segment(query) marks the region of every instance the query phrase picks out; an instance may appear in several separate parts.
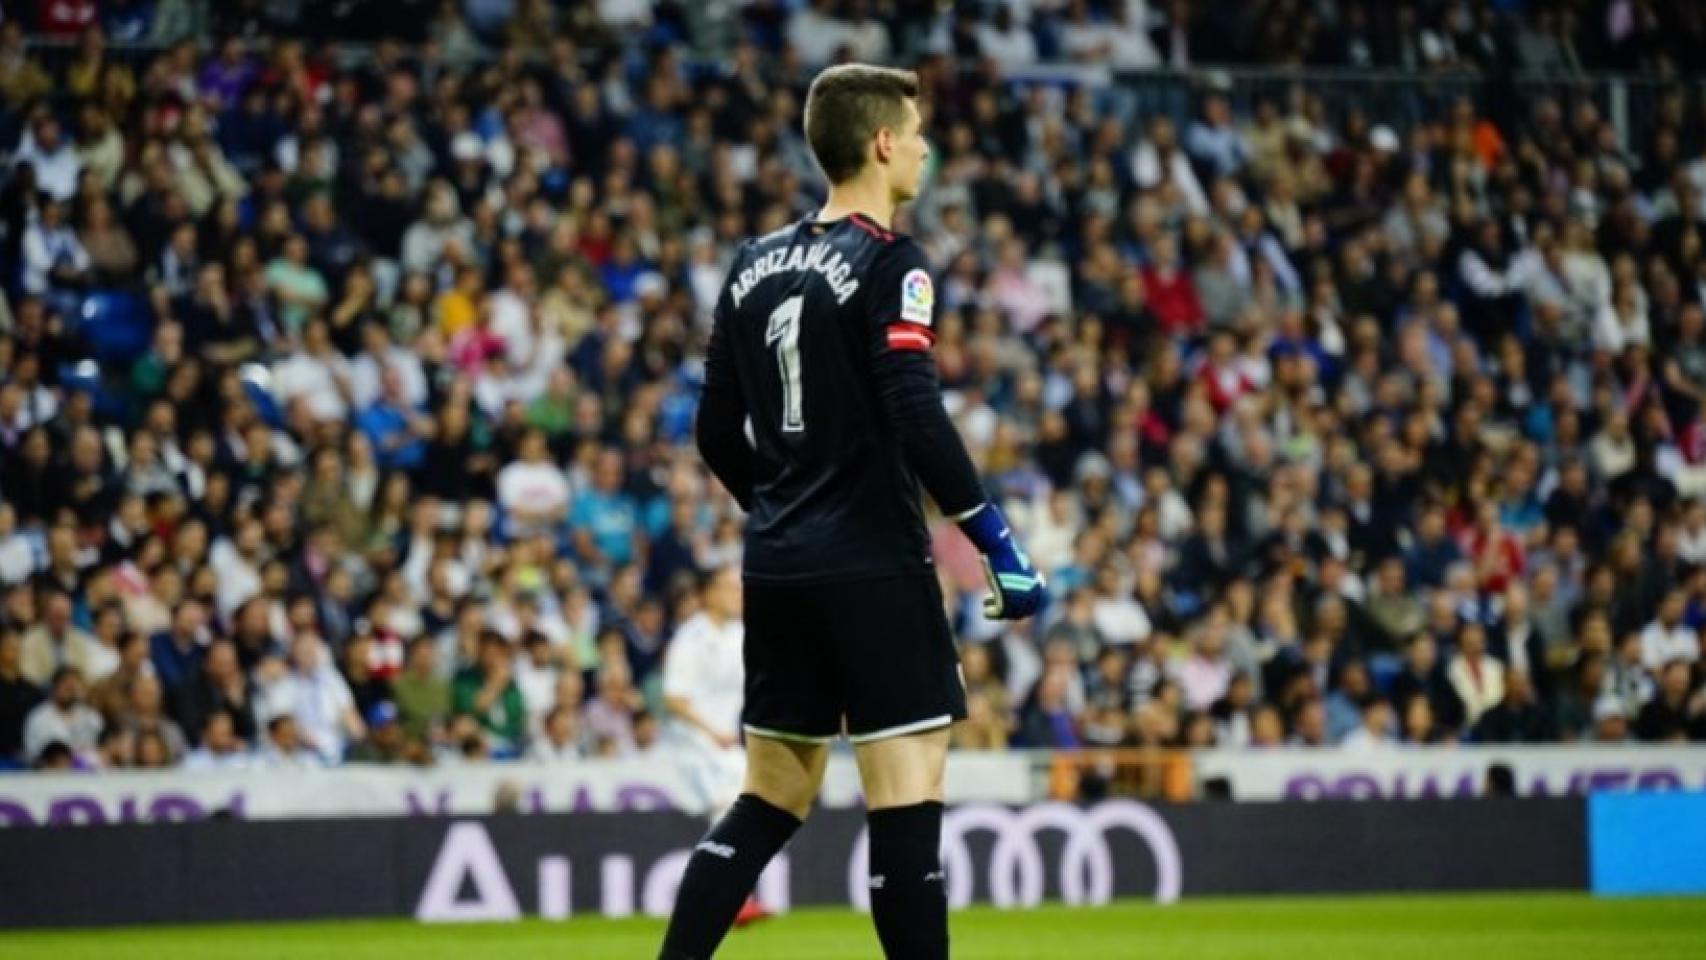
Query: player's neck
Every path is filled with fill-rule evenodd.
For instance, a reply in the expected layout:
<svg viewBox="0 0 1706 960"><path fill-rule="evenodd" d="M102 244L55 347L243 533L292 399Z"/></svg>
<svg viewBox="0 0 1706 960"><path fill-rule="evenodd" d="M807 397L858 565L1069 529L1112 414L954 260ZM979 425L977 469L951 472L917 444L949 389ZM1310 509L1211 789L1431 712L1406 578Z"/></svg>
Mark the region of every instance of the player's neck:
<svg viewBox="0 0 1706 960"><path fill-rule="evenodd" d="M819 221L828 222L839 220L856 213L861 214L885 229L890 228L896 206L889 187L880 175L866 175L831 186L826 202L817 215Z"/></svg>

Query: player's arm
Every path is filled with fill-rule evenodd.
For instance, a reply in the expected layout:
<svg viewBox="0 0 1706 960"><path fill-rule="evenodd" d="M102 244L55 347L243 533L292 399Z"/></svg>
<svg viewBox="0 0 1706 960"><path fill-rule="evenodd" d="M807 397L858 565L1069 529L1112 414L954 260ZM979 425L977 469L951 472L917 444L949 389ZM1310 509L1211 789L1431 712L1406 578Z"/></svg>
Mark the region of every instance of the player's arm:
<svg viewBox="0 0 1706 960"><path fill-rule="evenodd" d="M736 745L738 741L720 732L707 722L692 708L690 700L684 696L671 696L666 694L664 698L665 707L674 718L702 732L714 742L725 748Z"/></svg>
<svg viewBox="0 0 1706 960"><path fill-rule="evenodd" d="M732 311L726 285L714 312L713 328L707 351L703 389L696 422L696 441L703 460L745 511L750 511L753 480L753 451L744 434L747 409L739 387L730 341Z"/></svg>
<svg viewBox="0 0 1706 960"><path fill-rule="evenodd" d="M933 285L921 249L908 239L885 249L874 266L866 299L872 331L872 371L891 434L896 437L908 462L940 509L957 523L983 555L993 595L985 601L985 614L996 619L1022 619L1040 610L1046 594L1044 580L1014 541L1004 518L984 490L962 440L944 408L933 355L935 306Z"/></svg>

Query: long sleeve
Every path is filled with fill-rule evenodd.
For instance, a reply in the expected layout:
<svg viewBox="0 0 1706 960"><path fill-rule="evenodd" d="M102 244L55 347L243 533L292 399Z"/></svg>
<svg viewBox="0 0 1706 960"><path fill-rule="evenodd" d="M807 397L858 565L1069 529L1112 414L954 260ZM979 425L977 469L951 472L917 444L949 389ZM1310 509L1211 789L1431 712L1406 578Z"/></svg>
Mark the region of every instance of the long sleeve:
<svg viewBox="0 0 1706 960"><path fill-rule="evenodd" d="M743 509L750 511L753 485L753 451L744 432L747 410L738 382L730 349L726 293L718 304L706 359L704 384L695 429L696 441L702 458Z"/></svg>
<svg viewBox="0 0 1706 960"><path fill-rule="evenodd" d="M1493 269L1477 251L1465 250L1459 257L1459 274L1462 280L1476 296L1487 298L1500 297L1512 292L1512 286L1504 273Z"/></svg>
<svg viewBox="0 0 1706 960"><path fill-rule="evenodd" d="M964 513L984 503L987 497L963 441L943 406L938 376L930 350L934 342L934 293L923 252L912 240L901 240L873 266L867 297L873 377L888 427L901 446L905 458L940 509L949 516Z"/></svg>

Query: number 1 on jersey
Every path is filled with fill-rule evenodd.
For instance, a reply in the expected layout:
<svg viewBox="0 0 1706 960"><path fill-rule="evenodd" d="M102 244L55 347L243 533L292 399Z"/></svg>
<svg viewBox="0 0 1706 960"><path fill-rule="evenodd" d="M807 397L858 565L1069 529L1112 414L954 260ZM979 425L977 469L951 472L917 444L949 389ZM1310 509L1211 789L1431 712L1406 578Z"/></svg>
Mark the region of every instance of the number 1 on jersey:
<svg viewBox="0 0 1706 960"><path fill-rule="evenodd" d="M766 347L774 345L777 349L783 392L782 431L789 433L804 432L802 386L802 369L799 352L800 321L803 307L803 296L796 295L782 302L770 315L765 336Z"/></svg>

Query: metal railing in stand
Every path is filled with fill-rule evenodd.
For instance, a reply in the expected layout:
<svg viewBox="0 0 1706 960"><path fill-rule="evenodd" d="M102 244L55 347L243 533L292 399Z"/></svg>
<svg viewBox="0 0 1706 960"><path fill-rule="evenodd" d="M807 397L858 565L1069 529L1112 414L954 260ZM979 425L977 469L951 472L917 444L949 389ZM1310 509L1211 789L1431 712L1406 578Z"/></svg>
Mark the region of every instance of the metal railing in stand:
<svg viewBox="0 0 1706 960"><path fill-rule="evenodd" d="M1273 103L1283 118L1305 97L1318 98L1329 122L1339 127L1353 111L1361 111L1371 124L1387 124L1403 132L1420 122L1444 118L1453 104L1466 99L1481 114L1501 123L1528 119L1535 103L1547 98L1557 102L1568 119L1580 103L1592 103L1617 132L1623 150L1641 150L1647 146L1658 122L1663 98L1681 95L1697 109L1706 88L1706 77L1666 78L1629 74L1555 74L1519 73L1504 75L1357 70L1294 70L1241 67L1215 67L1185 71L1168 70L1119 73L1113 82L1131 106L1143 114L1165 112L1182 126L1194 118L1198 103L1210 88L1225 95L1237 115L1251 116L1262 101Z"/></svg>
<svg viewBox="0 0 1706 960"><path fill-rule="evenodd" d="M1102 95L1102 108L1119 114L1131 125L1157 113L1168 113L1181 128L1195 116L1202 97L1210 88L1227 95L1236 113L1248 117L1263 100L1277 104L1283 117L1303 97L1318 97L1329 120L1339 126L1353 110L1360 110L1375 124L1388 124L1402 131L1421 121L1441 118L1457 100L1466 99L1498 122L1525 117L1540 98L1552 98L1569 114L1579 103L1590 102L1614 125L1623 150L1645 149L1657 123L1664 97L1684 96L1684 116L1696 116L1706 97L1706 73L1674 78L1608 72L1491 74L1468 71L1420 72L1385 69L1310 68L1208 64L1190 67L1116 71L1100 64L1056 62L1009 70L1004 76L1010 84L1092 88ZM75 56L76 41L31 37L30 48L50 70L59 71ZM170 46L162 38L136 43L111 42L110 49L121 60L142 65ZM334 50L342 66L360 65L372 56L369 44L338 42ZM689 55L691 70L714 72L724 60L703 51ZM209 50L215 39L205 28L189 38ZM473 64L489 62L496 52L485 48ZM206 9L197 4L202 24L208 23Z"/></svg>

